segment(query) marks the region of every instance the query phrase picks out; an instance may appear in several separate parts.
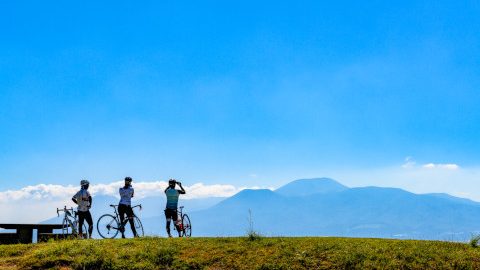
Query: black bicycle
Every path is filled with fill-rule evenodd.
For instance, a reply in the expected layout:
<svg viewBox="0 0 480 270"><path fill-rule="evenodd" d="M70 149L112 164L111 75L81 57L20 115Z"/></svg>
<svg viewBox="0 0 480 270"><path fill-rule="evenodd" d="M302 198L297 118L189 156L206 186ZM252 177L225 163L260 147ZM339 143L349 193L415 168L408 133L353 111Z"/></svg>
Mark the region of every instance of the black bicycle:
<svg viewBox="0 0 480 270"><path fill-rule="evenodd" d="M110 205L114 210L115 215L107 214L102 215L99 219L97 223L97 230L99 234L102 238L114 238L118 235L119 231L125 230L123 231L126 232L125 225L129 222L127 217L121 223L119 214L117 209L119 205ZM143 226L139 218L134 214L133 220L136 231L138 236L144 236ZM132 209L139 207L140 211L142 209L142 205L137 205L132 207ZM125 233L125 237L133 237L133 235L128 235Z"/></svg>
<svg viewBox="0 0 480 270"><path fill-rule="evenodd" d="M179 231L181 237L191 237L192 229L192 227L190 219L188 215L183 213L183 206L180 206L178 212L178 218L176 226L174 226L175 230Z"/></svg>

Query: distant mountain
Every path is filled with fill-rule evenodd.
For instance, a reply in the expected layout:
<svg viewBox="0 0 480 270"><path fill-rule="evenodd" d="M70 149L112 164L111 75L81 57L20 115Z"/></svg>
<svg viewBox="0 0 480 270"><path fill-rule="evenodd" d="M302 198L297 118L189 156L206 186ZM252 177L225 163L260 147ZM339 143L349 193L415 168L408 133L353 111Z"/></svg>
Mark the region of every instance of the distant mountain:
<svg viewBox="0 0 480 270"><path fill-rule="evenodd" d="M274 191L266 189L252 190L243 190L229 198L210 198L194 200L180 200L180 204L185 206L185 211L190 215L192 222L192 231L194 236L234 236L245 235L249 227L249 209L254 229L266 236L338 236L452 240L460 241L469 239L472 233L480 233L480 203L446 194L416 194L397 188L365 187L349 188L331 179L325 178L296 180ZM147 234L165 236L165 218L163 212L165 201L163 196L146 198L133 201L143 205L143 211L137 212L141 219ZM119 202L115 197L101 196L94 198L94 206L92 210L95 221L101 214L113 212L107 204Z"/></svg>
<svg viewBox="0 0 480 270"><path fill-rule="evenodd" d="M301 179L293 181L275 190L276 193L285 196L293 197L296 196L305 196L313 194L322 194L327 193L340 192L349 188L345 186L332 179L326 178L315 178L313 179Z"/></svg>
<svg viewBox="0 0 480 270"><path fill-rule="evenodd" d="M340 236L406 238L452 240L464 240L469 238L471 234L480 230L480 204L472 201L447 195L429 194L421 195L411 193L401 189L373 187L348 188L330 179L320 179L298 180L288 184L275 191L259 190L245 190L208 209L191 213L194 235L223 236L244 235L248 227L248 211L251 210L255 229L266 235L293 236Z"/></svg>
<svg viewBox="0 0 480 270"><path fill-rule="evenodd" d="M459 202L467 204L480 206L480 202L477 202L469 199L456 197L445 193L429 193L424 195L427 195L435 197L447 199L452 201Z"/></svg>

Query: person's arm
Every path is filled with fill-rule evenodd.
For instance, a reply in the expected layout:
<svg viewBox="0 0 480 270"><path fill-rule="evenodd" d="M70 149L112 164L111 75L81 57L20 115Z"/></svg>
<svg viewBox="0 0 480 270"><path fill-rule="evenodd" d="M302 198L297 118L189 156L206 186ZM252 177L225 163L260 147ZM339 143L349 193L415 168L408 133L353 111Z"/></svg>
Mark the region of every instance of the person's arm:
<svg viewBox="0 0 480 270"><path fill-rule="evenodd" d="M179 182L177 182L178 186L182 189L177 191L180 193L181 194L186 194L186 192L181 183Z"/></svg>
<svg viewBox="0 0 480 270"><path fill-rule="evenodd" d="M78 193L76 194L72 197L72 201L76 204L78 205L77 196L78 198Z"/></svg>
<svg viewBox="0 0 480 270"><path fill-rule="evenodd" d="M89 201L89 208L93 207L92 206L92 197L90 196L88 197Z"/></svg>
<svg viewBox="0 0 480 270"><path fill-rule="evenodd" d="M131 197L134 197L134 189L132 187L132 193Z"/></svg>
<svg viewBox="0 0 480 270"><path fill-rule="evenodd" d="M169 187L168 185L164 191L165 194L169 188Z"/></svg>

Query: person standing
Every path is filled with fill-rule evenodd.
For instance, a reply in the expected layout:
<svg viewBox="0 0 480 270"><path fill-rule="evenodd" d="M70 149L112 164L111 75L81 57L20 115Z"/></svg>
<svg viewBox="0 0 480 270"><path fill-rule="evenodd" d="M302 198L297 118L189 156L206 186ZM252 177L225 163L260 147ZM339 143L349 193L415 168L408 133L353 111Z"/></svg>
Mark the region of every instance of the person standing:
<svg viewBox="0 0 480 270"><path fill-rule="evenodd" d="M121 221L121 227L122 238L125 238L125 226L127 222L124 215L126 215L132 231L134 237L138 237L135 227L134 220L134 214L131 205L131 198L134 197L134 190L131 184L133 179L130 177L125 177L125 186L119 189L120 199L118 209Z"/></svg>
<svg viewBox="0 0 480 270"><path fill-rule="evenodd" d="M92 217L90 211L89 211L92 205L92 198L88 190L89 186L89 180L81 180L80 184L81 188L72 198L73 202L78 205L77 211L79 219L79 229L78 227L79 234L79 238L83 238L83 225L85 220L88 224L88 233L87 237L92 239L93 226L93 222Z"/></svg>
<svg viewBox="0 0 480 270"><path fill-rule="evenodd" d="M186 194L186 193L181 183L176 181L175 179L169 179L169 186L165 189L165 193L167 198L165 213L166 219L166 228L168 237L172 237L170 230L170 225L172 218L176 228L180 237L181 236L180 229L177 223L178 217L177 211L179 195L182 194ZM177 183L181 190L175 189Z"/></svg>

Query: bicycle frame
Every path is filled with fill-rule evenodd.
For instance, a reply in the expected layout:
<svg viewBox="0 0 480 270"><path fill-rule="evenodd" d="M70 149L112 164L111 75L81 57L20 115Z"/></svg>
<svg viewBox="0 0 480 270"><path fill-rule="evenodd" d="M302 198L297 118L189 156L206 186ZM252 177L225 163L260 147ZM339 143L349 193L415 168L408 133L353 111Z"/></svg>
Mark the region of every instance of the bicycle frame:
<svg viewBox="0 0 480 270"><path fill-rule="evenodd" d="M178 218L176 222L175 223L174 230L177 230L181 236L190 237L191 235L191 223L190 219L187 214L183 212L183 210L184 206L181 206L177 208L177 214ZM189 230L188 236L187 234L187 230ZM185 222L187 219L187 224L185 224Z"/></svg>
<svg viewBox="0 0 480 270"><path fill-rule="evenodd" d="M120 219L120 216L118 210L118 206L120 205L110 205L114 210L115 216L118 221L122 221ZM138 205L134 205L136 206L131 207L133 212L133 209L139 207L140 210L142 210L142 205L140 204ZM122 223L126 223L128 219L127 217L125 220L126 221L118 222L119 223L123 225L126 225ZM135 214L134 212L134 216L136 216Z"/></svg>
<svg viewBox="0 0 480 270"><path fill-rule="evenodd" d="M137 232L134 236L144 236L143 226L138 216L133 211L133 216L131 219L127 217L123 220L120 220L120 214L118 209L119 205L115 205L111 204L110 207L112 207L114 212L113 214L108 213L103 215L98 219L97 224L97 230L102 238L114 238L120 231L124 238L125 226L129 221L133 223L135 227ZM133 209L138 207L141 211L143 205L139 204L131 207ZM135 229L132 229L132 232L135 232Z"/></svg>
<svg viewBox="0 0 480 270"><path fill-rule="evenodd" d="M65 205L63 209L61 209L57 208L57 214L58 218L60 216L60 212L64 212L64 216L63 221L69 225L72 229L72 233L74 234L78 234L78 225L77 212L72 209L74 208L67 208Z"/></svg>

